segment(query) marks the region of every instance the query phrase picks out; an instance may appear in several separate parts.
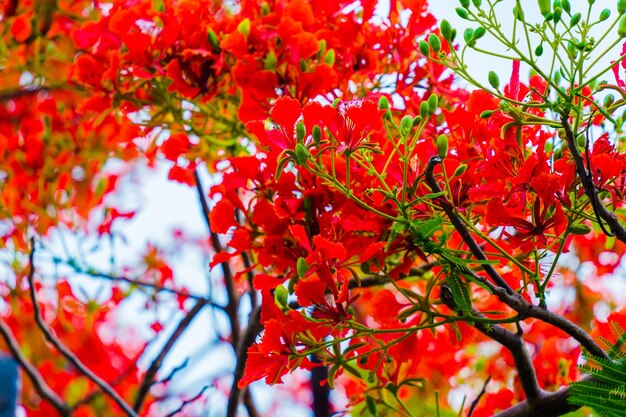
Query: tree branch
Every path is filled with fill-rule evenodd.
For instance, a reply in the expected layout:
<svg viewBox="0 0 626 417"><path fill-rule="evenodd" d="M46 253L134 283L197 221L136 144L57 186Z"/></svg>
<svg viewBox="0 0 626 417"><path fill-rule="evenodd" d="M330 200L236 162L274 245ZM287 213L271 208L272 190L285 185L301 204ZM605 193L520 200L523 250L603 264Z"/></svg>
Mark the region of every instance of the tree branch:
<svg viewBox="0 0 626 417"><path fill-rule="evenodd" d="M606 353L584 330L569 320L546 309L540 308L528 302L518 293L500 285L497 283L504 280L491 264L481 265L485 271L497 285L470 271L464 271L483 283L503 302L523 317L530 317L542 320L565 332L576 340L593 355L609 359ZM455 228L478 259L487 259L465 225L448 202L444 201L440 204ZM434 192L442 191L434 177L433 168L442 161L437 157L431 157L426 172L426 181Z"/></svg>
<svg viewBox="0 0 626 417"><path fill-rule="evenodd" d="M486 261L488 259L469 231L465 226L463 222L456 214L451 204L445 200L441 199L437 200L455 228L476 259ZM442 191L434 176L434 167L443 161L438 157L433 155L430 159L426 169L426 182L434 193L438 193ZM507 293L514 294L513 290L508 284L500 275L491 264L483 264L482 267L492 280L500 287L506 290Z"/></svg>
<svg viewBox="0 0 626 417"><path fill-rule="evenodd" d="M34 389L42 399L50 403L59 413L62 417L68 417L72 414L69 405L55 392L49 387L44 379L37 369L22 353L18 341L16 340L9 327L3 320L0 320L0 334L4 340L12 356L20 365L33 385Z"/></svg>
<svg viewBox="0 0 626 417"><path fill-rule="evenodd" d="M567 114L561 114L561 123L564 129L566 141L571 154L574 160L577 174L583 186L585 193L590 200L600 226L602 226L601 219L607 223L611 231L610 235L613 235L622 242L626 243L626 230L619 221L615 213L609 211L604 205L600 199L598 194L598 190L594 184L592 174L585 167L584 161L576 146L576 139L569 123Z"/></svg>
<svg viewBox="0 0 626 417"><path fill-rule="evenodd" d="M487 325L483 323L476 322L472 324L475 328L488 337L496 341L508 349L513 357L520 381L530 407L542 400L544 396L544 392L539 386L536 376L532 360L524 344L521 331L513 333L501 326L496 324ZM463 312L458 310L450 289L445 283L441 288L441 299L451 310L456 311L462 316ZM472 308L472 315L484 318L485 316L476 310Z"/></svg>
<svg viewBox="0 0 626 417"><path fill-rule="evenodd" d="M190 310L180 322L172 334L158 354L154 359L145 374L138 390L137 396L133 405L133 409L139 413L143 403L155 381L157 373L161 366L164 359L171 350L179 338L185 331L198 314L208 303L204 300L198 300L191 310Z"/></svg>
<svg viewBox="0 0 626 417"><path fill-rule="evenodd" d="M250 314L250 321L242 338L240 343L237 347L237 364L234 374L234 378L229 397L226 417L235 417L239 403L240 391L238 384L244 373L248 349L254 342L257 336L262 331L262 326L260 323L260 307L256 307L258 308Z"/></svg>
<svg viewBox="0 0 626 417"><path fill-rule="evenodd" d="M34 264L35 244L34 239L31 239L31 251L29 255L30 269L27 279L28 279L30 296L33 306L35 322L43 334L46 340L51 344L81 373L95 384L108 396L129 416L134 417L138 417L138 415L130 406L108 383L93 372L70 350L53 334L44 321L38 303L34 283L34 276L35 268Z"/></svg>

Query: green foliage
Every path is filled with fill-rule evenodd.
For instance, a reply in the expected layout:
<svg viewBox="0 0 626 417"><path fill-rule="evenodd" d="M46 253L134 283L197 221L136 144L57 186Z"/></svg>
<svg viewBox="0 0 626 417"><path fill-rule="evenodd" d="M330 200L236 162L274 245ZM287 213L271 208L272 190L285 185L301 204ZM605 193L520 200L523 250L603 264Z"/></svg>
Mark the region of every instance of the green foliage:
<svg viewBox="0 0 626 417"><path fill-rule="evenodd" d="M616 344L606 340L602 340L608 348L608 352L612 360L594 357L590 359L591 363L580 366L581 370L591 375L592 378L572 384L570 390L569 402L576 405L589 406L598 416L609 417L623 417L626 409L626 352L624 343L626 339L626 332L616 323L612 323L611 329L617 340Z"/></svg>

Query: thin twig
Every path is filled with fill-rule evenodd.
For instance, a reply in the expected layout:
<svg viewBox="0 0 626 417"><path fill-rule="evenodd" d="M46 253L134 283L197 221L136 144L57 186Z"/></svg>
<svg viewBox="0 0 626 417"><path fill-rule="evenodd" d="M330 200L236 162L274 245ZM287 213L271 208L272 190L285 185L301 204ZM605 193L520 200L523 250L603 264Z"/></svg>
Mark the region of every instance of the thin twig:
<svg viewBox="0 0 626 417"><path fill-rule="evenodd" d="M30 269L28 276L30 298L33 304L34 316L37 325L43 334L46 340L53 345L58 352L64 357L81 373L95 384L108 396L129 416L138 417L138 415L122 397L104 380L92 371L69 349L53 334L44 321L38 304L34 282L34 276L35 268L34 264L35 244L34 239L31 239L31 250L29 255Z"/></svg>
<svg viewBox="0 0 626 417"><path fill-rule="evenodd" d="M486 392L487 385L488 385L491 380L491 375L489 375L486 379L481 390L476 398L472 403L468 412L467 417L471 417L480 400L482 397Z"/></svg>
<svg viewBox="0 0 626 417"><path fill-rule="evenodd" d="M179 413L189 404L199 399L210 386L211 385L205 385L199 392L198 394L191 398L183 401L182 403L177 409L166 415L166 417L172 417Z"/></svg>
<svg viewBox="0 0 626 417"><path fill-rule="evenodd" d="M170 337L154 359L145 374L139 387L137 396L134 401L133 408L136 412L140 412L143 403L148 394L150 389L154 383L157 373L161 366L164 359L171 350L179 338L186 330L197 315L208 303L204 300L198 300L194 306L185 316L180 322Z"/></svg>
<svg viewBox="0 0 626 417"><path fill-rule="evenodd" d="M16 340L9 327L3 320L0 320L0 334L4 340L12 356L20 365L28 377L36 391L42 399L50 403L59 413L62 417L69 417L71 413L69 405L55 392L49 387L44 379L37 369L22 353L18 341Z"/></svg>

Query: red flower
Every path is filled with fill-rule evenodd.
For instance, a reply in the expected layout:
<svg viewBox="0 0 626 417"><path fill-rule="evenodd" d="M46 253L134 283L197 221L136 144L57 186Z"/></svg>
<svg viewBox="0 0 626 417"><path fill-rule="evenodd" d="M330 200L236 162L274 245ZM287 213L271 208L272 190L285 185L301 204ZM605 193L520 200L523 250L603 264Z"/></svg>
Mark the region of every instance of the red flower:
<svg viewBox="0 0 626 417"><path fill-rule="evenodd" d="M352 100L347 102L342 103L338 106L336 119L328 126L335 138L339 143L338 152L344 152L351 153L360 146L370 133L381 125L381 119L382 113L377 104L371 100Z"/></svg>

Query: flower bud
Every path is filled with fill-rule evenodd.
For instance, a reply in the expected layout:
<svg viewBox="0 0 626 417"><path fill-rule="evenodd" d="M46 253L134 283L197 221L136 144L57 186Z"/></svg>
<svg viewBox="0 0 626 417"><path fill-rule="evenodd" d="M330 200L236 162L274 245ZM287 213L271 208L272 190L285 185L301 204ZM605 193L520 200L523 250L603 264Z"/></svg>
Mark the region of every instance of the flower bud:
<svg viewBox="0 0 626 417"><path fill-rule="evenodd" d="M264 69L266 70L270 70L272 71L276 69L277 61L277 59L275 54L273 50L271 50L266 57L264 63Z"/></svg>
<svg viewBox="0 0 626 417"><path fill-rule="evenodd" d="M539 10L540 8L540 13L544 16L546 16L551 10L551 1L549 0L538 0Z"/></svg>
<svg viewBox="0 0 626 417"><path fill-rule="evenodd" d="M400 126L401 134L405 136L409 135L412 129L413 125L413 117L408 115L405 115L401 120Z"/></svg>
<svg viewBox="0 0 626 417"><path fill-rule="evenodd" d="M625 13L626 11L626 0L618 0L617 4L617 8L618 12L620 15Z"/></svg>
<svg viewBox="0 0 626 417"><path fill-rule="evenodd" d="M319 143L321 139L321 130L320 126L316 125L315 125L312 130L312 136L316 144L320 144Z"/></svg>
<svg viewBox="0 0 626 417"><path fill-rule="evenodd" d="M468 9L470 4L470 0L461 0L459 1L461 5L464 9Z"/></svg>
<svg viewBox="0 0 626 417"><path fill-rule="evenodd" d="M437 143L436 143L438 155L442 160L445 159L448 153L448 140L447 136L442 134L437 139Z"/></svg>
<svg viewBox="0 0 626 417"><path fill-rule="evenodd" d="M324 63L332 67L334 65L335 61L335 53L334 49L329 49L331 50L328 50L324 58Z"/></svg>
<svg viewBox="0 0 626 417"><path fill-rule="evenodd" d="M295 149L295 158L297 165L303 165L305 164L307 160L309 155L308 151L305 146L301 143L297 143Z"/></svg>
<svg viewBox="0 0 626 417"><path fill-rule="evenodd" d="M420 105L420 116L424 119L428 118L428 117L430 113L430 109L427 101L423 101Z"/></svg>
<svg viewBox="0 0 626 417"><path fill-rule="evenodd" d="M441 22L440 26L440 30L442 35L445 40L450 41L451 41L451 33L452 29L450 23L446 20L444 18Z"/></svg>
<svg viewBox="0 0 626 417"><path fill-rule="evenodd" d="M430 34L428 38L428 43L435 53L438 53L441 49L441 44L440 40L438 36L434 34Z"/></svg>
<svg viewBox="0 0 626 417"><path fill-rule="evenodd" d="M423 55L427 57L430 56L430 48L427 42L422 40L423 41L419 41L418 46L420 51Z"/></svg>
<svg viewBox="0 0 626 417"><path fill-rule="evenodd" d="M438 97L434 94L433 94L429 97L428 101L429 109L429 113L432 114L436 111L438 104Z"/></svg>
<svg viewBox="0 0 626 417"><path fill-rule="evenodd" d="M379 98L378 105L379 109L384 110L385 110L389 109L389 102L387 98L388 97L382 96Z"/></svg>
<svg viewBox="0 0 626 417"><path fill-rule="evenodd" d="M456 177L460 176L465 173L468 167L468 165L464 164L460 164L454 172L452 177Z"/></svg>
<svg viewBox="0 0 626 417"><path fill-rule="evenodd" d="M482 112L481 111L480 118L485 119L486 119L492 116L495 112L495 110L486 110Z"/></svg>
<svg viewBox="0 0 626 417"><path fill-rule="evenodd" d="M540 56L543 54L543 44L540 44L535 50L535 55L539 57Z"/></svg>
<svg viewBox="0 0 626 417"><path fill-rule="evenodd" d="M488 81L491 86L498 91L500 83L498 75L493 71L489 71L488 76Z"/></svg>
<svg viewBox="0 0 626 417"><path fill-rule="evenodd" d="M287 309L288 307L288 293L287 289L283 286L279 284L274 291L274 300L276 305L282 310Z"/></svg>
<svg viewBox="0 0 626 417"><path fill-rule="evenodd" d="M209 29L208 35L208 39L211 46L215 49L219 48L219 41L216 33L211 29Z"/></svg>
<svg viewBox="0 0 626 417"><path fill-rule="evenodd" d="M473 41L477 40L481 38L486 34L486 30L484 27L480 26L479 27L475 29L472 38Z"/></svg>
<svg viewBox="0 0 626 417"><path fill-rule="evenodd" d="M297 268L297 272L299 277L302 278L305 276L309 269L309 266L305 258L301 257L299 257L296 264Z"/></svg>
<svg viewBox="0 0 626 417"><path fill-rule="evenodd" d="M302 142L306 134L306 129L303 123L302 122L298 122L296 126L296 135L298 142Z"/></svg>
<svg viewBox="0 0 626 417"><path fill-rule="evenodd" d="M626 37L626 14L622 16L619 23L617 32L620 37L621 38L622 38Z"/></svg>
<svg viewBox="0 0 626 417"><path fill-rule="evenodd" d="M583 235L587 234L591 232L591 228L588 226L584 224L577 224L569 227L569 232L576 235Z"/></svg>
<svg viewBox="0 0 626 417"><path fill-rule="evenodd" d="M241 33L245 36L247 37L249 35L251 26L250 20L249 18L245 18L245 19L241 21L237 27L237 31Z"/></svg>
<svg viewBox="0 0 626 417"><path fill-rule="evenodd" d="M568 14L571 14L571 5L569 0L561 0L561 6L564 11Z"/></svg>
<svg viewBox="0 0 626 417"><path fill-rule="evenodd" d="M469 17L469 15L466 9L462 8L456 8L455 11L458 16L462 19L467 20Z"/></svg>
<svg viewBox="0 0 626 417"><path fill-rule="evenodd" d="M610 17L611 11L608 9L603 9L600 14L599 17L599 21L605 21Z"/></svg>
<svg viewBox="0 0 626 417"><path fill-rule="evenodd" d="M577 13L573 15L570 21L570 27L573 27L577 25L580 21L582 17L581 13Z"/></svg>
<svg viewBox="0 0 626 417"><path fill-rule="evenodd" d="M604 99L603 106L606 108L610 107L610 106L614 103L615 99L614 95L610 94L608 94Z"/></svg>

